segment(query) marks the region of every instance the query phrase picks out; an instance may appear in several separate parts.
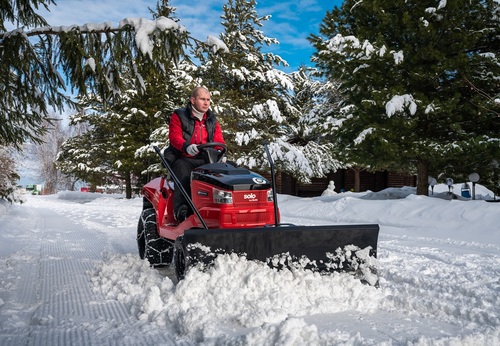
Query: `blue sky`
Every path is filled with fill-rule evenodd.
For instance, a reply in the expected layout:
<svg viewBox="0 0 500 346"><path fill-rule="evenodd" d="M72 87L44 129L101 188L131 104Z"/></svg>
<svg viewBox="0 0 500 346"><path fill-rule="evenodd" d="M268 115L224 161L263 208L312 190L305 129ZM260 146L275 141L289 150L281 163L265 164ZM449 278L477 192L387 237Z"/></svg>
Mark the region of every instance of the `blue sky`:
<svg viewBox="0 0 500 346"><path fill-rule="evenodd" d="M279 55L289 63L290 67L283 70L287 72L295 71L302 64L311 65L309 59L314 50L306 38L312 33L318 33L319 26L327 11L341 5L342 0L298 0L293 1L257 0L256 10L259 16L272 15L271 19L264 23L263 31L266 36L278 39L281 44L270 48L273 53ZM154 8L157 0L103 0L99 1L65 0L56 0L58 6L52 6L49 13L41 12L50 24L54 26L104 22L109 21L117 24L121 19L129 17L140 17L151 18L148 8ZM226 0L207 0L201 1L194 5L195 1L177 0L171 0L170 5L177 8L176 13L181 22L193 36L204 41L208 35L218 36L222 29L220 16Z"/></svg>

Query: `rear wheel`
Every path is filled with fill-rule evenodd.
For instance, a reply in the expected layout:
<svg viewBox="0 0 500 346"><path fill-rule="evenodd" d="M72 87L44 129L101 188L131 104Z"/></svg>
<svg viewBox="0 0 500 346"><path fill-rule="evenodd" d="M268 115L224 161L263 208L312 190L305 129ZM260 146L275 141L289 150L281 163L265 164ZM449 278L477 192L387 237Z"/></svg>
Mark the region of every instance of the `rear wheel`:
<svg viewBox="0 0 500 346"><path fill-rule="evenodd" d="M174 246L174 263L176 276L178 280L179 281L183 279L184 278L187 265L186 260L186 253L185 248L183 242L183 236L179 236L176 240Z"/></svg>
<svg viewBox="0 0 500 346"><path fill-rule="evenodd" d="M143 223L144 253L143 258L147 259L152 266L156 267L168 265L172 262L173 248L173 242L159 236L157 229L156 217L156 213L153 208L149 208L143 210L139 224ZM139 244L139 253L141 256L141 249ZM138 243L140 242L140 238L138 235Z"/></svg>

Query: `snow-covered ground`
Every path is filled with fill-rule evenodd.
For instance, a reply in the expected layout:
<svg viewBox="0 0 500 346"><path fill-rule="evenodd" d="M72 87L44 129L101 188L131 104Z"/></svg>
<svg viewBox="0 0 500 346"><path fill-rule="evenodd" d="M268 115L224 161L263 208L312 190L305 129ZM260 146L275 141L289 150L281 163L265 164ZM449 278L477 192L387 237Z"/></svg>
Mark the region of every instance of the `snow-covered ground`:
<svg viewBox="0 0 500 346"><path fill-rule="evenodd" d="M323 276L307 272L273 271L263 264L228 255L218 258L215 266L206 272L191 270L182 282L177 283L170 269L155 270L138 258L136 246L136 227L141 208L141 199L126 200L107 195L67 192L52 196L28 196L26 204L9 206L0 203L0 345L340 345L500 345L500 203L485 202L494 195L480 186L476 186L477 200L450 200L415 195L412 188L390 189L377 193L347 193L311 198L279 195L279 204L283 221L307 225L363 223L378 223L381 227L378 252L380 288L364 285L346 274ZM434 197L446 195L447 187L441 185L434 188Z"/></svg>

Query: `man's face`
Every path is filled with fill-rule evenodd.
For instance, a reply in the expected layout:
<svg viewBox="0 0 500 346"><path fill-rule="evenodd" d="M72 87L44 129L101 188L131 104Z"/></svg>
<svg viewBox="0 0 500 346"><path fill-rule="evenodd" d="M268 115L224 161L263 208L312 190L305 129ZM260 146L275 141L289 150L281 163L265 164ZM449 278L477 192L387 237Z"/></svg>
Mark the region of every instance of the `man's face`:
<svg viewBox="0 0 500 346"><path fill-rule="evenodd" d="M195 109L201 112L207 112L210 106L210 94L208 91L204 90L199 90L198 95L195 97L191 97L190 100Z"/></svg>

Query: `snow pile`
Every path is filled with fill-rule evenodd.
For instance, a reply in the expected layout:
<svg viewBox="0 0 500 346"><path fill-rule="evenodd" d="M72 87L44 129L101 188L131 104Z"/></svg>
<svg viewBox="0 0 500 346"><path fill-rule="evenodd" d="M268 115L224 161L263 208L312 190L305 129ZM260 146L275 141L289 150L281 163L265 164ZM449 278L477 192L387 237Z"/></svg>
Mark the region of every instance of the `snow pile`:
<svg viewBox="0 0 500 346"><path fill-rule="evenodd" d="M217 257L214 266L205 271L195 269L189 271L185 279L176 285L167 277L162 277L153 269L148 268L144 261L138 261L135 255L113 257L92 278L96 289L106 292L106 296L111 299L117 299L129 304L138 319L162 326L171 326L182 335L196 336L195 339L216 338L220 335L219 325L229 325L235 328L257 328L263 325L282 323L292 316L336 313L347 310L368 313L378 308L383 297L383 292L374 287L365 285L350 275L340 274L325 276L305 271L273 270L263 263L250 261L232 254Z"/></svg>
<svg viewBox="0 0 500 346"><path fill-rule="evenodd" d="M65 200L75 201L84 203L85 202L89 202L94 200L98 198L111 198L116 199L125 198L125 194L113 194L91 193L87 193L89 192L84 193L75 191L62 191L57 194L57 198Z"/></svg>

